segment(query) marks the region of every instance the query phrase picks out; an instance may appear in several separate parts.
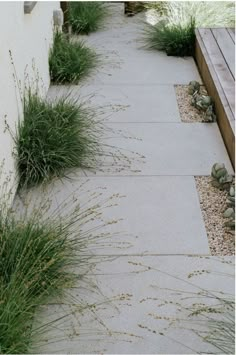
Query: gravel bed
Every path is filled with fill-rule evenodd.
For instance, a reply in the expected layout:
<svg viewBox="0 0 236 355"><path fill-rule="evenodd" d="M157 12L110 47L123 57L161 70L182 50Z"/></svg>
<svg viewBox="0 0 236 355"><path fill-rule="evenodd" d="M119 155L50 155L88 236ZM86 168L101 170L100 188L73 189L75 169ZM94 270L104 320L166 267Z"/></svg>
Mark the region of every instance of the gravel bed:
<svg viewBox="0 0 236 355"><path fill-rule="evenodd" d="M206 228L211 255L223 256L224 255L235 255L235 239L233 231L224 226L224 223L228 220L223 217L223 213L226 209L227 191L222 191L217 188L212 186L211 181L211 177L205 176L196 176L195 179L199 197L200 203L201 208Z"/></svg>
<svg viewBox="0 0 236 355"><path fill-rule="evenodd" d="M175 89L177 101L181 119L182 122L194 123L199 122L204 122L203 115L203 113L198 111L196 108L191 105L191 95L189 95L188 90L188 85L175 85ZM201 84L200 93L201 93L205 92L206 95L206 91L206 90L204 86L202 85Z"/></svg>

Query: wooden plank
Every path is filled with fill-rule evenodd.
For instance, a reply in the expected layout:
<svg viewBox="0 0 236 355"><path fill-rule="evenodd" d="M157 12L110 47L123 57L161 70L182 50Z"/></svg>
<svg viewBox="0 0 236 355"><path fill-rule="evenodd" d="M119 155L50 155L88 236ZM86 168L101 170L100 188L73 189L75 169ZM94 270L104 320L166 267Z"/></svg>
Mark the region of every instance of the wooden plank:
<svg viewBox="0 0 236 355"><path fill-rule="evenodd" d="M230 158L232 163L233 167L235 167L235 135L233 127L234 117L226 99L222 88L219 82L219 80L213 67L209 56L206 48L203 42L198 30L196 32L196 43L195 58L201 75L203 79L205 85L209 94L213 98L215 105L215 109L217 117L217 122L223 139Z"/></svg>
<svg viewBox="0 0 236 355"><path fill-rule="evenodd" d="M226 98L228 102L229 106L232 111L233 116L235 116L235 82L233 77L228 67L225 62L224 58L218 46L210 29L198 29L200 35L203 42L205 46L211 62L209 65L213 66L213 71L214 69L219 80L220 85L221 85Z"/></svg>
<svg viewBox="0 0 236 355"><path fill-rule="evenodd" d="M211 76L212 79L217 90L218 95L221 99L223 105L228 117L229 117L229 120L234 120L234 116L232 111L226 98L225 95L224 91L221 85L218 77L213 66L210 58L204 43L202 40L200 33L197 30L196 35L197 39L197 43L199 44L201 51L201 57L199 54L198 63L198 67L200 63L203 66L207 65L207 76Z"/></svg>
<svg viewBox="0 0 236 355"><path fill-rule="evenodd" d="M213 66L210 58L206 48L199 33L196 33L197 41L200 47L201 51L201 57L199 54L198 62L198 66L207 66L207 71L206 75L211 77L211 79L214 83L214 87L216 88L216 91L214 91L215 97L217 93L218 97L219 96L224 107L224 109L230 121L234 121L235 118L227 100L223 89L218 77ZM205 82L205 77L204 80ZM211 90L211 85L210 88Z"/></svg>
<svg viewBox="0 0 236 355"><path fill-rule="evenodd" d="M212 29L213 34L225 59L226 62L235 80L235 47L231 37L228 32L225 28L219 28L217 29Z"/></svg>
<svg viewBox="0 0 236 355"><path fill-rule="evenodd" d="M227 30L229 34L230 35L233 42L234 44L235 42L235 29L231 28L227 28Z"/></svg>

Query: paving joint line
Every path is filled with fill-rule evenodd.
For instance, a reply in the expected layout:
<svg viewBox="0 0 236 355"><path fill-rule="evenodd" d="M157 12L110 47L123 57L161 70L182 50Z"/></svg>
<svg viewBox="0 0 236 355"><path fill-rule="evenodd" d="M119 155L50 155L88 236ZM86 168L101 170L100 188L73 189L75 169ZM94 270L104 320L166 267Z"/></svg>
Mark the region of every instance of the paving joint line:
<svg viewBox="0 0 236 355"><path fill-rule="evenodd" d="M144 175L138 174L140 175L90 175L92 176L88 175L82 176L84 178L119 178L134 177L138 178L151 177L187 177L194 177L203 176L210 177L211 175L202 174L196 175L198 174L190 175L165 175L167 174L159 175Z"/></svg>

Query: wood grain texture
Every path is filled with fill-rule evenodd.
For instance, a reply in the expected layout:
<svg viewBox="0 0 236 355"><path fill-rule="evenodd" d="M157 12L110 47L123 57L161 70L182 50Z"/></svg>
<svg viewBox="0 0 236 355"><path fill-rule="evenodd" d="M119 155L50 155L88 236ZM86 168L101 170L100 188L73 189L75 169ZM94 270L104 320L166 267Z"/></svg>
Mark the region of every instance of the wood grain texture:
<svg viewBox="0 0 236 355"><path fill-rule="evenodd" d="M230 35L233 42L235 43L235 29L231 28L227 28L227 30L229 34Z"/></svg>
<svg viewBox="0 0 236 355"><path fill-rule="evenodd" d="M226 28L220 28L216 29L212 29L212 32L220 49L223 56L235 80L235 47L232 41L232 39L229 33Z"/></svg>
<svg viewBox="0 0 236 355"><path fill-rule="evenodd" d="M235 81L233 76L218 45L215 39L211 30L209 29L199 29L199 33L205 46L208 55L211 63L209 64L218 77L220 85L221 85L226 98L234 116L235 116Z"/></svg>
<svg viewBox="0 0 236 355"><path fill-rule="evenodd" d="M233 166L235 169L235 143L234 120L234 115L227 99L224 91L224 87L220 81L221 76L219 76L216 70L218 67L217 65L216 69L212 62L212 58L209 53L207 45L209 44L209 39L213 37L213 35L210 30L210 35L206 36L202 36L203 31L196 30L196 42L195 57L201 76L210 96L212 97L214 101L217 118L217 122L230 158ZM217 52L215 48L211 43L211 53L216 56ZM206 44L204 40L207 36L208 40ZM217 58L213 58L215 62Z"/></svg>

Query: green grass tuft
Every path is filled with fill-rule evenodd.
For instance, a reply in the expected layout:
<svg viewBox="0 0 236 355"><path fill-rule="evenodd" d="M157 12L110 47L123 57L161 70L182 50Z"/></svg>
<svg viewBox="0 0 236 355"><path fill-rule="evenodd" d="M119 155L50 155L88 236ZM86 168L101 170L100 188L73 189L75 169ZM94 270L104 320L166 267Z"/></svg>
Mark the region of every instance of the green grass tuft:
<svg viewBox="0 0 236 355"><path fill-rule="evenodd" d="M22 221L16 221L13 217L6 220L1 219L0 224L0 268L1 272L0 283L0 353L26 353L29 345L32 334L32 321L36 306L42 303L46 297L60 291L65 285L72 281L72 275L63 269L69 265L74 256L73 241L68 239L67 228L57 225L40 225L38 221L34 220L25 223Z"/></svg>
<svg viewBox="0 0 236 355"><path fill-rule="evenodd" d="M54 177L62 177L67 169L76 168L92 168L101 149L100 146L100 136L102 131L102 127L95 118L95 114L89 109L84 107L84 104L80 104L76 101L68 98L61 98L55 102L48 102L41 98L36 94L29 92L24 99L24 118L19 124L16 139L16 149L17 167L20 180L20 187L25 186L27 187L35 185Z"/></svg>
<svg viewBox="0 0 236 355"><path fill-rule="evenodd" d="M92 32L96 31L101 28L105 18L107 15L107 11L102 2L96 2L90 1L92 2L69 2L69 24L71 25L73 33L83 33L88 34Z"/></svg>
<svg viewBox="0 0 236 355"><path fill-rule="evenodd" d="M49 62L50 74L52 82L61 84L66 83L77 83L82 79L88 76L96 67L98 62L98 58L95 52L91 49L87 47L80 41L70 41L63 33L56 32L54 37L54 41L53 46L50 52L49 58Z"/></svg>
<svg viewBox="0 0 236 355"><path fill-rule="evenodd" d="M144 39L148 48L166 51L167 55L180 56L186 56L193 55L195 40L195 27L234 27L235 23L234 6L233 2L211 2L207 1L203 2L190 1L184 2L169 1L167 2L163 2L151 3L147 6L153 10L149 15L147 11L147 20L150 16L149 22L153 24L146 27Z"/></svg>
<svg viewBox="0 0 236 355"><path fill-rule="evenodd" d="M42 324L38 327L37 316L41 312L41 307L53 301L57 302L64 296L70 297L70 289L73 285L90 288L95 292L96 286L93 281L87 279L87 275L93 268L98 261L98 257L94 258L89 248L99 242L100 247L105 245L106 238L112 237L109 233L105 234L104 230L109 223L104 222L101 217L103 207L111 206L112 196L101 202L100 194L95 191L86 193L88 198L82 207L77 201L77 196L71 195L63 199L62 203L54 205L55 197L52 196L52 186L47 190L41 189L34 194L19 196L14 205L14 210L7 208L5 203L10 194L1 195L0 214L0 354L26 354L40 342L42 335L61 318L49 322L44 320ZM88 224L90 220L94 220L96 216L97 224L91 228ZM78 191L73 192L77 195L83 188L82 184ZM81 299L82 304L85 309L87 304Z"/></svg>
<svg viewBox="0 0 236 355"><path fill-rule="evenodd" d="M159 22L154 26L150 25L146 30L146 35L147 47L150 49L154 49L166 51L167 55L174 56L189 56L193 55L194 51L195 41L195 25L192 19L191 22L186 26L178 25L174 25L170 27L163 22Z"/></svg>

